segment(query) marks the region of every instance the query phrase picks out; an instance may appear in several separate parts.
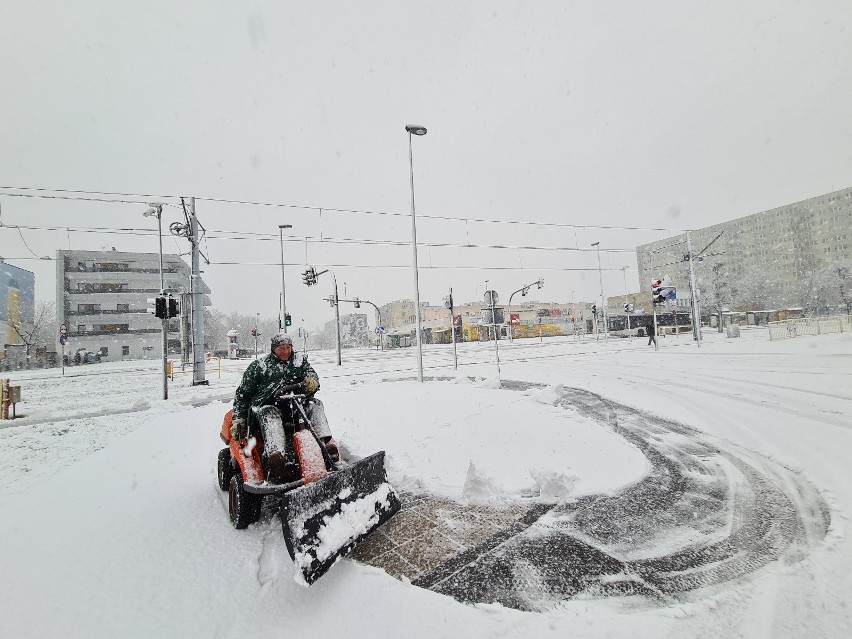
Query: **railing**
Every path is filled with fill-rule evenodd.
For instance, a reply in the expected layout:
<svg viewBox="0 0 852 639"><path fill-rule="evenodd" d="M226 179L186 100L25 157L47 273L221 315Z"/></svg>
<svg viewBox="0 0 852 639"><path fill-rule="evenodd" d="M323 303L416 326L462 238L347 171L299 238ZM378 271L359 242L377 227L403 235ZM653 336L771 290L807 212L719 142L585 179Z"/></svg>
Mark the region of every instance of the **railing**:
<svg viewBox="0 0 852 639"><path fill-rule="evenodd" d="M844 316L832 316L809 318L803 318L773 322L768 323L770 340L793 338L804 335L818 335L832 333L840 333L852 331L852 316Z"/></svg>

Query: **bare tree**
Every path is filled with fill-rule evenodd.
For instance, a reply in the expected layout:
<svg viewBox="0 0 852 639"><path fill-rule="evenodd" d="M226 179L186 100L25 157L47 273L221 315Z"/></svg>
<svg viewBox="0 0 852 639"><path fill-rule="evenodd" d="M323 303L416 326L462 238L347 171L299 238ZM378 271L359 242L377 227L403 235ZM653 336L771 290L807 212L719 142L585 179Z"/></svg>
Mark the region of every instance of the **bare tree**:
<svg viewBox="0 0 852 639"><path fill-rule="evenodd" d="M25 351L28 358L33 347L52 344L54 340L53 331L56 320L55 303L42 301L38 301L35 307L33 323L29 324L20 320L4 319L3 323L14 332L25 346Z"/></svg>

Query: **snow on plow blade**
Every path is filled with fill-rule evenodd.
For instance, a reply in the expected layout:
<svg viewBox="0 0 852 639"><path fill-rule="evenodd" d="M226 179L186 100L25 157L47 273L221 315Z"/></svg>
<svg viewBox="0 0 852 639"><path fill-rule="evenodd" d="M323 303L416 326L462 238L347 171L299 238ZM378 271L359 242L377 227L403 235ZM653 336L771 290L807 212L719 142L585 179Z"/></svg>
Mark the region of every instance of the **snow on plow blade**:
<svg viewBox="0 0 852 639"><path fill-rule="evenodd" d="M400 510L400 499L387 481L384 463L385 451L380 451L349 466L344 467L313 483L284 494L282 499L281 516L284 537L289 552L306 584L311 584L324 574L338 559L344 556L361 540Z"/></svg>

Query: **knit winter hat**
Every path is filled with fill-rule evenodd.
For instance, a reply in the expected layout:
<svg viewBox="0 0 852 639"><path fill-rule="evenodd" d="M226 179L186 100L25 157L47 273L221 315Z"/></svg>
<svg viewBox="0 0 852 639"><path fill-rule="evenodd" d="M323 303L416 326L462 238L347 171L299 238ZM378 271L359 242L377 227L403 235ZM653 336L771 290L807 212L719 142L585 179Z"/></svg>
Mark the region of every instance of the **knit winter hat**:
<svg viewBox="0 0 852 639"><path fill-rule="evenodd" d="M286 344L292 345L292 339L287 333L281 332L271 337L271 350L275 350L279 346Z"/></svg>

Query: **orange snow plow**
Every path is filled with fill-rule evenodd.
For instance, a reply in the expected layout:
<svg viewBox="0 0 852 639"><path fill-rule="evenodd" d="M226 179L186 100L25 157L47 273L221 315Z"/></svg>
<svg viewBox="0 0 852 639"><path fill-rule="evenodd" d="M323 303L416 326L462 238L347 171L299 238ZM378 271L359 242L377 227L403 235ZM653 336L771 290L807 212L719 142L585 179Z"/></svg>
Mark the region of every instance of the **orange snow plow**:
<svg viewBox="0 0 852 639"><path fill-rule="evenodd" d="M219 437L229 446L219 452L217 474L219 487L228 492L229 517L235 528L242 529L259 520L263 498L271 497L279 501L279 510L286 546L304 584L309 585L319 578L369 534L400 510L399 497L387 480L383 450L353 463L338 462L331 457L324 441L315 434L305 409L306 395L294 391L301 390L300 384L278 388L258 411L254 432L250 424L244 438L231 439L231 410L225 416ZM287 444L288 470L285 483L268 482L269 471L259 422L265 419L283 419Z"/></svg>

